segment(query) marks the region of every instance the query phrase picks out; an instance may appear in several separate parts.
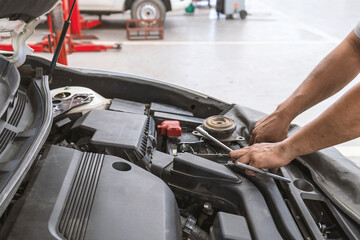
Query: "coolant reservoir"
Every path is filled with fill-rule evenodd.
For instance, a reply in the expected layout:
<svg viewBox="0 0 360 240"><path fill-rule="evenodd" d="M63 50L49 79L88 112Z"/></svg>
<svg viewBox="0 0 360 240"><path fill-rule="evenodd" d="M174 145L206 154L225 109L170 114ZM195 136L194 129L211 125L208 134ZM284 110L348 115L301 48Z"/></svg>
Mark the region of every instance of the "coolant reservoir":
<svg viewBox="0 0 360 240"><path fill-rule="evenodd" d="M65 112L69 114L80 113L84 114L91 110L96 109L107 109L112 101L105 98L99 94L92 90L88 88L75 86L66 86L68 87L59 88L51 90L51 94L53 103L53 109L54 117Z"/></svg>

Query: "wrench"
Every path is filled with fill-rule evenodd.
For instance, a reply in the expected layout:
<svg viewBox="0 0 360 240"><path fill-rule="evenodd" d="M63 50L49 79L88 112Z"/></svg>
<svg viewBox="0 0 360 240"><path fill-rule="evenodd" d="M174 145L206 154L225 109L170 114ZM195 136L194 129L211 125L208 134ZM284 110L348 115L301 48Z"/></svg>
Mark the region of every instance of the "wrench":
<svg viewBox="0 0 360 240"><path fill-rule="evenodd" d="M239 167L240 168L250 170L263 175L266 175L275 179L283 181L289 183L291 182L291 180L287 178L271 173L263 171L263 170L238 162L235 162L235 166ZM212 136L206 131L201 127L203 126L200 126L196 127L196 130L204 136L220 147L229 152L234 151L214 137Z"/></svg>

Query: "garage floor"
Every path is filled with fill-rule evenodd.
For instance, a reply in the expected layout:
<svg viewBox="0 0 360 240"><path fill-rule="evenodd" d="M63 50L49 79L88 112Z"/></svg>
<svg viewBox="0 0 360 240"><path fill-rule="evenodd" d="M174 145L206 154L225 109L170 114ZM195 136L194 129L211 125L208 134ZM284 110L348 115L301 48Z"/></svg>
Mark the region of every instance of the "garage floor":
<svg viewBox="0 0 360 240"><path fill-rule="evenodd" d="M68 56L69 66L103 69L144 76L172 83L198 91L231 103L235 103L269 113L296 88L316 64L350 32L360 18L360 1L356 0L339 1L335 0L305 0L301 1L293 0L282 1L278 0L248 0L247 10L250 14L246 20L240 20L237 15L234 20L226 20L223 15L219 20L213 7L210 11L206 5L198 7L193 15L188 15L181 11L168 13L165 25L165 39L161 41L130 41L126 40L125 22L129 17L129 13L103 17L106 23L95 29L83 32L96 35L103 41L111 41L122 42L122 49L118 51L114 50L100 53L75 53ZM344 93L342 92L298 117L295 122L303 126L313 119ZM360 139L336 146L342 153L360 165ZM40 39L47 29L43 28L38 30L32 40ZM41 56L51 59L51 55L42 53ZM359 76L352 84L359 81Z"/></svg>

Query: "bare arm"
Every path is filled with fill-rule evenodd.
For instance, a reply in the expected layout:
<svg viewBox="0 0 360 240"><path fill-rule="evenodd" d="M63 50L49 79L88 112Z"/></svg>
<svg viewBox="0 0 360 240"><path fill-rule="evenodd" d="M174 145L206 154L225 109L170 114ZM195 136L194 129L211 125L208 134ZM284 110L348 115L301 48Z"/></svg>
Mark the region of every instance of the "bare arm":
<svg viewBox="0 0 360 240"><path fill-rule="evenodd" d="M318 103L331 96L340 90L359 74L360 70L360 39L356 36L354 32L351 32L344 41L327 56L311 73L305 80L286 101L279 105L275 112L257 122L253 131L250 143L255 145L240 150L231 152L230 155L233 161L238 161L259 168L265 168L276 169L287 164L298 156L308 154L320 149L324 148L350 140L360 136L360 84L358 84L348 92L316 119L310 123L293 135L286 139L289 126L292 120L299 114ZM259 142L276 142L274 143L265 143L253 144ZM247 173L253 175L253 172L247 170Z"/></svg>
<svg viewBox="0 0 360 240"><path fill-rule="evenodd" d="M292 119L304 111L338 92L359 74L360 70L360 39L356 36L354 32L351 32L343 42L321 61L303 82L286 101L279 105L278 110L283 111Z"/></svg>
<svg viewBox="0 0 360 240"><path fill-rule="evenodd" d="M298 156L308 154L318 150L356 138L360 136L360 84L357 84L321 115L313 121L288 138L279 143L264 143L256 144L250 147L231 152L230 155L233 160L242 162L258 168L277 168L285 165ZM246 173L253 175L252 171Z"/></svg>
<svg viewBox="0 0 360 240"><path fill-rule="evenodd" d="M250 144L261 142L275 142L280 141L286 138L289 125L294 118L304 111L333 95L339 91L358 75L360 71L360 39L356 36L354 32L351 32L342 43L338 46L318 64L315 68L297 89L293 92L291 96L281 103L273 113L257 122L254 129L250 140Z"/></svg>
<svg viewBox="0 0 360 240"><path fill-rule="evenodd" d="M318 150L351 140L360 136L360 84L357 84L322 114L316 119L307 125L292 136L285 140L282 144L289 156L293 158L297 156L308 154Z"/></svg>

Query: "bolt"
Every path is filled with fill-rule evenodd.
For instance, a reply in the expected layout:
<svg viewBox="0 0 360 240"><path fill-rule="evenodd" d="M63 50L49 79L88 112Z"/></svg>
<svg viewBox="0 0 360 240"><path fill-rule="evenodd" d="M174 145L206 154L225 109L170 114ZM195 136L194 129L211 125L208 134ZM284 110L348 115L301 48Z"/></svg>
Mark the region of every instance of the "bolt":
<svg viewBox="0 0 360 240"><path fill-rule="evenodd" d="M213 212L212 205L210 203L206 202L205 204L204 202L203 208L204 206L203 212L208 215L213 215L214 211Z"/></svg>
<svg viewBox="0 0 360 240"><path fill-rule="evenodd" d="M184 152L185 151L187 147L186 144L182 144L181 147L182 152Z"/></svg>
<svg viewBox="0 0 360 240"><path fill-rule="evenodd" d="M205 204L204 202L204 207L207 211L208 210L212 209L212 205L210 203L206 202Z"/></svg>

